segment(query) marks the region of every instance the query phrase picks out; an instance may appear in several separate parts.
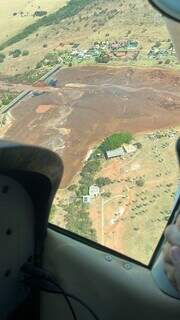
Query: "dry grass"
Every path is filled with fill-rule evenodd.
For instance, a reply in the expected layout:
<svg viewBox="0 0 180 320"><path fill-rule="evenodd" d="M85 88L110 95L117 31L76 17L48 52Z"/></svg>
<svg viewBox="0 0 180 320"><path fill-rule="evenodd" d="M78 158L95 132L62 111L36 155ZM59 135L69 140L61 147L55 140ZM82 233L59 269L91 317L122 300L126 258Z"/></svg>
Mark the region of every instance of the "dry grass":
<svg viewBox="0 0 180 320"><path fill-rule="evenodd" d="M97 238L100 243L146 264L148 263L165 228L172 207L174 196L178 181L178 165L175 150L175 144L180 131L177 127L175 136L171 138L166 137L153 141L148 139L146 134L136 134L135 139L142 144L143 148L138 151L134 156L121 160L118 158L102 162L102 168L96 177L109 177L114 183L103 187L103 192L110 192L112 196L103 200L101 196L94 199L88 207L89 212L92 222L97 234ZM62 202L67 200L72 194L66 190L60 190L58 201ZM116 217L115 214L120 207L125 208L125 212L121 218L113 225L112 220ZM138 179L143 176L145 183L143 187L138 187L131 179ZM104 236L102 236L102 212L104 212ZM160 131L166 133L170 130L165 129ZM66 227L61 222L60 226ZM160 158L164 161L159 162Z"/></svg>
<svg viewBox="0 0 180 320"><path fill-rule="evenodd" d="M61 50L69 48L69 44L72 42L80 43L82 48L87 48L96 41L101 41L107 39L111 41L115 40L119 40L125 37L130 30L129 37L139 41L143 51L146 53L155 42L157 40L167 40L169 36L164 23L154 10L149 7L146 1L133 1L129 0L120 10L118 0L113 2L100 0L89 7L82 10L79 14L74 17L68 18L62 21L57 25L42 28L38 30L38 37L34 34L12 46L3 51L8 56L9 51L13 49L13 48L26 49L30 51L30 55L26 57L21 57L14 59L12 57L8 57L0 67L0 73L4 74L13 75L17 73L22 73L28 69L26 68L32 68L51 50L55 48ZM50 1L42 0L38 2L45 5L42 6L44 10L46 2L49 6L49 10L55 10L60 4L62 5L66 2L65 0L53 1L53 7ZM114 9L118 9L118 14L110 19L106 19L107 13L101 14L97 17L96 14L99 10L98 8L106 9L109 12ZM26 18L20 18L13 17L13 19L17 19L17 29L13 29L13 33L17 32L23 26L18 24L25 23ZM136 4L136 8L129 10L129 4ZM28 0L18 0L17 3L26 3ZM0 21L0 26L4 25L8 21L1 22ZM43 44L47 44L47 48L43 48ZM64 47L60 46L60 42L64 44ZM104 21L104 25L100 25L102 21ZM13 11L11 7L11 16ZM30 1L34 3L36 1Z"/></svg>
<svg viewBox="0 0 180 320"><path fill-rule="evenodd" d="M0 43L1 43L14 35L19 31L39 18L34 18L33 15L36 10L45 10L49 13L50 13L58 9L62 6L64 6L67 2L67 0L55 0L51 1L47 0L14 0L10 2L6 0L1 0L0 21ZM21 17L19 14L20 12L24 12L24 14L28 14L27 16ZM13 15L14 12L18 13L18 15L14 16Z"/></svg>

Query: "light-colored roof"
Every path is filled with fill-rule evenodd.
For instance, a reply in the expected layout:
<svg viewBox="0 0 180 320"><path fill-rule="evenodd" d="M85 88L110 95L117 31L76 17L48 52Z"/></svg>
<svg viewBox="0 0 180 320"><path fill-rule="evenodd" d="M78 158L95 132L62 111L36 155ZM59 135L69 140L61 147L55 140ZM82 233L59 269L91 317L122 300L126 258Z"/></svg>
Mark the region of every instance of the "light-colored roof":
<svg viewBox="0 0 180 320"><path fill-rule="evenodd" d="M94 185L92 185L91 187L90 185L89 192L90 196L92 194L96 194L100 192L100 188L98 186Z"/></svg>
<svg viewBox="0 0 180 320"><path fill-rule="evenodd" d="M83 197L83 202L86 203L90 203L91 201L91 197L88 195L84 196Z"/></svg>
<svg viewBox="0 0 180 320"><path fill-rule="evenodd" d="M106 152L107 157L110 158L121 156L124 156L125 154L125 152L123 148L122 147L109 151Z"/></svg>
<svg viewBox="0 0 180 320"><path fill-rule="evenodd" d="M136 146L124 144L123 146L124 150L128 153L132 153L136 151L137 149L137 147Z"/></svg>

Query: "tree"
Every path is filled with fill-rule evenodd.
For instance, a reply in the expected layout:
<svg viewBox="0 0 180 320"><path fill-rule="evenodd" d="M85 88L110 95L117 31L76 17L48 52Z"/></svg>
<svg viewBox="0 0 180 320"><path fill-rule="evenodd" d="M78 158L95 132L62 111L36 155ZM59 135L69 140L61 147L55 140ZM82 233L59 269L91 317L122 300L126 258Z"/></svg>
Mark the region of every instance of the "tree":
<svg viewBox="0 0 180 320"><path fill-rule="evenodd" d="M136 144L135 142L135 146L139 149L142 149L142 144L138 142Z"/></svg>
<svg viewBox="0 0 180 320"><path fill-rule="evenodd" d="M140 179L136 180L136 185L140 187L144 186L145 181L144 180L143 178L138 178Z"/></svg>
<svg viewBox="0 0 180 320"><path fill-rule="evenodd" d="M97 172L100 167L100 161L98 160L90 160L92 161L88 161L84 167L81 173L81 176L83 176L87 174L87 173L92 174Z"/></svg>
<svg viewBox="0 0 180 320"><path fill-rule="evenodd" d="M24 50L22 53L22 56L26 56L29 55L29 51L28 50Z"/></svg>
<svg viewBox="0 0 180 320"><path fill-rule="evenodd" d="M75 191L76 189L76 185L74 184L68 187L68 191Z"/></svg>
<svg viewBox="0 0 180 320"><path fill-rule="evenodd" d="M10 57L12 54L13 58L19 57L21 54L21 50L20 49L16 49L9 52Z"/></svg>
<svg viewBox="0 0 180 320"><path fill-rule="evenodd" d="M4 53L0 53L0 63L3 63L5 58L6 57Z"/></svg>
<svg viewBox="0 0 180 320"><path fill-rule="evenodd" d="M103 187L103 186L111 184L111 180L107 177L100 177L95 180L95 184L99 187Z"/></svg>
<svg viewBox="0 0 180 320"><path fill-rule="evenodd" d="M110 57L107 53L103 52L100 54L100 55L95 58L95 61L98 63L108 63L110 61Z"/></svg>
<svg viewBox="0 0 180 320"><path fill-rule="evenodd" d="M35 11L33 16L36 17L34 16L41 17L47 15L47 11L41 10L37 11Z"/></svg>
<svg viewBox="0 0 180 320"><path fill-rule="evenodd" d="M123 133L116 133L112 135L105 139L101 145L99 147L102 152L105 152L109 150L113 150L120 147L122 144L127 143L125 144L130 143L133 137L131 133L125 132Z"/></svg>

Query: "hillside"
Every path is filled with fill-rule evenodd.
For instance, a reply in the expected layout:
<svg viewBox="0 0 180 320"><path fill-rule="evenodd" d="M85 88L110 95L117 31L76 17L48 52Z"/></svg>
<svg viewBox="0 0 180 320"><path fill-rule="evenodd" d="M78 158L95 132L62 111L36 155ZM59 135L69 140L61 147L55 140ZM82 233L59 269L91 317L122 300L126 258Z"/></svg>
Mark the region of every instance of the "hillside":
<svg viewBox="0 0 180 320"><path fill-rule="evenodd" d="M11 5L7 0L1 0L0 21L0 27L1 31L0 36L0 43L3 43L10 39L18 33L24 28L29 25L39 20L43 14L49 14L55 11L66 4L68 0L55 0L51 1L45 0L15 0L11 1Z"/></svg>
<svg viewBox="0 0 180 320"><path fill-rule="evenodd" d="M40 60L42 60L47 53L54 50L62 51L67 50L72 51L75 43L82 49L88 49L94 42L103 41L118 41L122 39L134 39L138 41L141 54L139 60L138 64L142 65L146 57L148 52L157 41L160 41L162 45L166 47L168 43L169 36L161 16L150 7L146 0L130 0L126 1L122 0L114 0L110 2L107 0L74 0L69 2L62 8L59 7L57 11L44 17L17 33L15 37L8 38L5 42L1 41L0 46L1 51L5 56L0 65L0 71L1 75L13 75L23 73L35 67ZM8 54L18 49L23 53L25 49L29 54L21 54L15 58ZM151 65L158 65L155 60L148 62ZM63 3L59 0L59 6Z"/></svg>

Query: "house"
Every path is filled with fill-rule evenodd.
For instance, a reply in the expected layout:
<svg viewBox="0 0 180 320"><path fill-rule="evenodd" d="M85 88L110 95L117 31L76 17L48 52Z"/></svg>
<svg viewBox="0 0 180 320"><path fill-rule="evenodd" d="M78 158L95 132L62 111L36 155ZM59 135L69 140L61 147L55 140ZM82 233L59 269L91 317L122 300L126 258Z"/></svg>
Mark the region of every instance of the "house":
<svg viewBox="0 0 180 320"><path fill-rule="evenodd" d="M129 154L133 153L137 151L137 147L134 145L128 144L124 144L123 147L126 153Z"/></svg>
<svg viewBox="0 0 180 320"><path fill-rule="evenodd" d="M91 202L91 197L88 195L84 196L83 197L83 203L88 204Z"/></svg>
<svg viewBox="0 0 180 320"><path fill-rule="evenodd" d="M91 199L95 197L99 196L100 192L100 188L98 186L94 185L92 185L91 187L90 185L89 191L89 195Z"/></svg>
<svg viewBox="0 0 180 320"><path fill-rule="evenodd" d="M106 158L109 159L117 157L123 157L125 154L125 152L123 148L121 147L113 150L107 151L106 152Z"/></svg>

